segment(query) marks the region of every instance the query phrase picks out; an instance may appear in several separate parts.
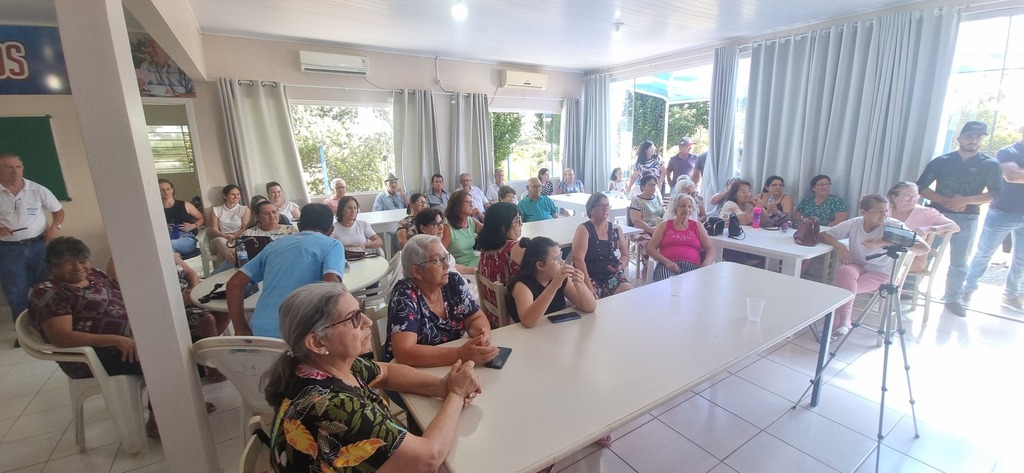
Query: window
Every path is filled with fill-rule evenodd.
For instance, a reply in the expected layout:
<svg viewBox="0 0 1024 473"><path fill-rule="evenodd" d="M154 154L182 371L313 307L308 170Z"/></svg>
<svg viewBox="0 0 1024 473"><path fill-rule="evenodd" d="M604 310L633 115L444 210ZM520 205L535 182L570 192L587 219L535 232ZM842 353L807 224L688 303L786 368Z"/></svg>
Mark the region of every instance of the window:
<svg viewBox="0 0 1024 473"><path fill-rule="evenodd" d="M560 176L562 171L561 158L561 117L560 113L508 111L510 112L492 112L492 131L496 167L506 169L506 180L519 181L535 177L541 168L549 169L553 178Z"/></svg>
<svg viewBox="0 0 1024 473"><path fill-rule="evenodd" d="M1024 90L1020 86L1024 81L1024 14L964 21L960 24L953 64L944 105L943 115L934 155L947 153L959 147L955 139L965 121L974 120L982 121L988 125L989 133L980 150L993 157L997 150L1021 139L1020 129L1024 124Z"/></svg>
<svg viewBox="0 0 1024 473"><path fill-rule="evenodd" d="M345 179L349 192L379 191L384 189L384 180L388 172L393 172L395 168L392 120L392 110L390 106L353 106L326 104L291 105L292 124L299 153L304 180L310 195L331 194L330 181L335 178Z"/></svg>
<svg viewBox="0 0 1024 473"><path fill-rule="evenodd" d="M193 173L195 169L195 158L191 143L191 137L187 125L165 125L163 126L149 126L148 136L154 159L155 167L158 175L178 173Z"/></svg>

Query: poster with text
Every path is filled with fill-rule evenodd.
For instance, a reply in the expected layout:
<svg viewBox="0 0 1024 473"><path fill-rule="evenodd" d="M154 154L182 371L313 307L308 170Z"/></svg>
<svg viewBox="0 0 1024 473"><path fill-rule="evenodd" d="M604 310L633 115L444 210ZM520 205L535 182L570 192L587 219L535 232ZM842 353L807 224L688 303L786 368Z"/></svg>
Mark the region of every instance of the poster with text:
<svg viewBox="0 0 1024 473"><path fill-rule="evenodd" d="M66 66L58 29L54 27L0 25L0 95L30 95L53 94L66 95L71 93Z"/></svg>

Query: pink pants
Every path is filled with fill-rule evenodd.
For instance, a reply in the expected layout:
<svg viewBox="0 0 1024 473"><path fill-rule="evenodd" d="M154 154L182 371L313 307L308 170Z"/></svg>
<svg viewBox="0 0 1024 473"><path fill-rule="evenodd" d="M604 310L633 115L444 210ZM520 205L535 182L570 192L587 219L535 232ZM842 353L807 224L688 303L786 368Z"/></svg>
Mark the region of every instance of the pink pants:
<svg viewBox="0 0 1024 473"><path fill-rule="evenodd" d="M866 271L860 264L852 263L840 266L835 272L834 286L846 289L856 294L875 291L883 284L887 283L890 275L883 273ZM851 317L853 306L853 300L837 308L833 322L834 328L846 327L851 328Z"/></svg>

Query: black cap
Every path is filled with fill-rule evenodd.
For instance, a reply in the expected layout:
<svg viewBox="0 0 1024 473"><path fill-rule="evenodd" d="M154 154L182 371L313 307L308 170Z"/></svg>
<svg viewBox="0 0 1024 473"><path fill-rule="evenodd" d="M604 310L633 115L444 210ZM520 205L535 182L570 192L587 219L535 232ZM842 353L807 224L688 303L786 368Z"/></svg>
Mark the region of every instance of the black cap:
<svg viewBox="0 0 1024 473"><path fill-rule="evenodd" d="M334 216L329 207L323 204L312 203L306 205L301 208L298 226L300 230L311 230L323 232L329 231L332 228Z"/></svg>
<svg viewBox="0 0 1024 473"><path fill-rule="evenodd" d="M960 133L961 135L968 134L978 134L987 135L987 126L985 123L978 121L970 121L965 124Z"/></svg>

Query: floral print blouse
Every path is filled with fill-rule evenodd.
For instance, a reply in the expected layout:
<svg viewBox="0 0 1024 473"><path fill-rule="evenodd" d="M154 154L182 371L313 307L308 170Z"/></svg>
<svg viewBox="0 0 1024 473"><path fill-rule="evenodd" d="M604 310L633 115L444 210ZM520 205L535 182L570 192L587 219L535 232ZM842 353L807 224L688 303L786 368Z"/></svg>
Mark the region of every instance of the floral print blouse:
<svg viewBox="0 0 1024 473"><path fill-rule="evenodd" d="M464 278L456 272L448 272L448 281L441 289L447 317L443 318L432 312L423 294L410 277L399 281L393 289L388 307L388 334L383 350L383 361L391 361L394 357L391 336L398 332L412 332L417 334L417 344L426 345L437 345L461 338L467 329L463 321L479 311L480 307Z"/></svg>

